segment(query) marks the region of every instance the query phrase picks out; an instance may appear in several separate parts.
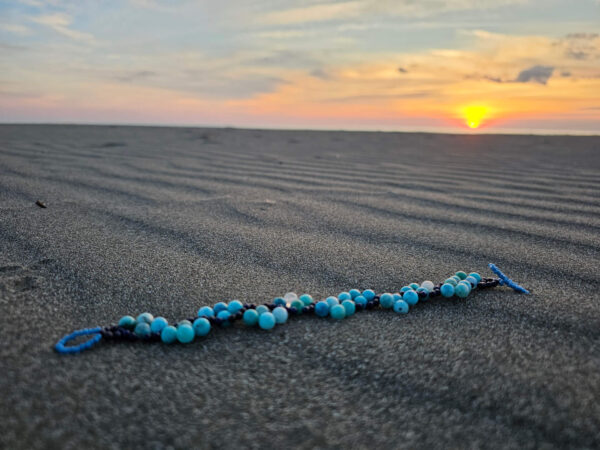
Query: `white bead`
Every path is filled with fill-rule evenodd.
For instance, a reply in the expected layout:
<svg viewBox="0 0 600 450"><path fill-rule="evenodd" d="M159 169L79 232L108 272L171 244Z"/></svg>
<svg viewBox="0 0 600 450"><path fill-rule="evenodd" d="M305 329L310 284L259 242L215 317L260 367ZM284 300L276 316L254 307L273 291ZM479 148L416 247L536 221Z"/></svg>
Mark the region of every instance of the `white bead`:
<svg viewBox="0 0 600 450"><path fill-rule="evenodd" d="M297 299L298 299L298 297L296 293L292 292L289 292L284 295L284 299L288 305L293 301Z"/></svg>
<svg viewBox="0 0 600 450"><path fill-rule="evenodd" d="M422 282L421 287L425 288L426 289L430 292L432 292L434 288L434 283L431 281L427 280Z"/></svg>

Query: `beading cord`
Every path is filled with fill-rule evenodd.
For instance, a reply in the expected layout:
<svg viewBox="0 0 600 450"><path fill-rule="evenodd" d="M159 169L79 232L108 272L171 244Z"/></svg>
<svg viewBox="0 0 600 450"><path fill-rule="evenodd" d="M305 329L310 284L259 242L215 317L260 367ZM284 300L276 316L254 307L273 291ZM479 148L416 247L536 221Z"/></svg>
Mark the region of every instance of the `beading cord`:
<svg viewBox="0 0 600 450"><path fill-rule="evenodd" d="M463 271L457 272L442 283L435 284L428 280L420 284L412 283L403 287L396 293L383 293L377 296L371 288L361 291L353 289L317 302L308 294L304 294L299 297L294 293L290 292L281 297L275 298L272 302L259 305L243 304L238 300L233 300L228 303L220 302L212 306L204 306L199 309L197 316L183 320L173 326L163 317L155 317L146 311L135 318L128 315L122 317L117 325L84 329L75 331L61 338L54 347L57 352L63 354L76 354L92 347L102 340L109 341L134 341L161 342L169 344L177 342L185 344L191 342L197 337L207 336L213 327L229 327L236 321L242 320L246 326L257 326L265 330L273 329L275 325L285 323L290 315L313 314L323 318L328 317L338 320L354 315L356 311L371 310L377 308L390 309L399 314L407 314L418 302L439 296L447 298L457 297L465 299L474 289L492 288L501 285L505 285L520 293L529 294L527 290L510 279L491 262L488 267L500 278L483 278L476 272L467 273ZM83 336L93 336L88 340L77 345L67 346L68 342Z"/></svg>

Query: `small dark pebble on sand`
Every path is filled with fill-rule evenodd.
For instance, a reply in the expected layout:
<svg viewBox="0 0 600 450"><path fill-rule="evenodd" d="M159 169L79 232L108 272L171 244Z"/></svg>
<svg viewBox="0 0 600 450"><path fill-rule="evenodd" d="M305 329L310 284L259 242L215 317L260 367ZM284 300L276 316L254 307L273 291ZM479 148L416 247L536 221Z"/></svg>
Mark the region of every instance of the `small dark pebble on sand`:
<svg viewBox="0 0 600 450"><path fill-rule="evenodd" d="M41 208L47 208L47 206L40 200L38 200L34 203Z"/></svg>

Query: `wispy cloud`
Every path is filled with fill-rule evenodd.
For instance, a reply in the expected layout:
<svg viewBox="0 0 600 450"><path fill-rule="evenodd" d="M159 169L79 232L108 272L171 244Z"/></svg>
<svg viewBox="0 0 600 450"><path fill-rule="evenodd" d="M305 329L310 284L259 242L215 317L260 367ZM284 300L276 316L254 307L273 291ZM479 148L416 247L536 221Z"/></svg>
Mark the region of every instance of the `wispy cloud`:
<svg viewBox="0 0 600 450"><path fill-rule="evenodd" d="M0 30L19 35L23 36L29 34L31 30L27 27L23 25L14 23L0 23Z"/></svg>
<svg viewBox="0 0 600 450"><path fill-rule="evenodd" d="M537 65L524 70L519 73L517 77L514 81L523 83L532 82L540 83L545 85L552 75L554 71L554 67L548 66Z"/></svg>
<svg viewBox="0 0 600 450"><path fill-rule="evenodd" d="M296 24L308 22L317 22L346 19L359 16L364 6L362 2L358 1L351 1L349 2L319 4L303 7L270 12L264 15L260 20L262 23L270 25L283 25Z"/></svg>
<svg viewBox="0 0 600 450"><path fill-rule="evenodd" d="M50 28L56 32L69 38L74 40L87 42L90 43L95 40L92 34L71 29L69 26L72 22L72 18L66 14L62 13L56 13L52 14L44 15L30 17L30 20L36 23Z"/></svg>

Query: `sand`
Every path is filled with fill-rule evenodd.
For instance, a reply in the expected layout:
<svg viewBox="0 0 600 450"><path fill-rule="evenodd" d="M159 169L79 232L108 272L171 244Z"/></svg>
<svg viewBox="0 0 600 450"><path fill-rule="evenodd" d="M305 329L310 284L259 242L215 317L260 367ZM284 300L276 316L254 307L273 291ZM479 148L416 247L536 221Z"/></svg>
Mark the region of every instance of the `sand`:
<svg viewBox="0 0 600 450"><path fill-rule="evenodd" d="M591 448L600 446L600 238L600 137L504 136L170 128L63 126L0 126L0 448L314 448ZM63 335L75 329L115 323L121 315L148 311L174 320L193 315L200 305L236 298L259 303L291 290L322 297L355 287L390 291L412 281L442 280L459 268L486 273L491 260L534 293L527 297L503 288L473 294L467 301L436 300L417 305L406 317L387 311L366 312L339 323L305 316L269 332L235 326L185 347L131 343L103 345L76 357L56 355L51 347Z"/></svg>

